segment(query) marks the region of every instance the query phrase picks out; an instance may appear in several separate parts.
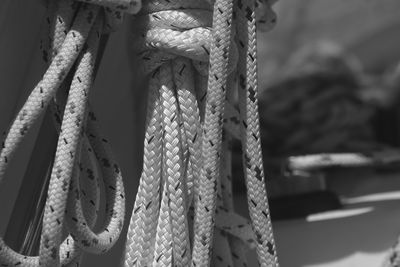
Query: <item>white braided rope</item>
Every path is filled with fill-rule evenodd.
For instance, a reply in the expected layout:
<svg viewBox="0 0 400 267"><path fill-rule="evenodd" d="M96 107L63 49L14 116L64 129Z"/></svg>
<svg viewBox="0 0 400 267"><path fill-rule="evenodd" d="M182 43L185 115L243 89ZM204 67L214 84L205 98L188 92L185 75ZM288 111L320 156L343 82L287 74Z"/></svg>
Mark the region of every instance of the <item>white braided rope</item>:
<svg viewBox="0 0 400 267"><path fill-rule="evenodd" d="M190 257L189 232L186 218L187 210L187 194L185 181L183 179L184 168L182 159L183 155L181 144L178 109L177 100L175 97L175 90L173 80L172 69L170 64L164 64L160 70L161 96L163 111L164 145L163 154L163 173L169 196L169 201L168 205L171 218L174 266L188 266Z"/></svg>
<svg viewBox="0 0 400 267"><path fill-rule="evenodd" d="M84 5L80 6L78 13L75 18L71 29L68 29L78 5L72 4L71 0L50 5L50 10L58 10L52 20L48 15L48 21L54 34L52 38L42 44L44 59L48 59L50 52L53 58L49 67L42 80L32 92L11 126L2 145L0 167L0 181L2 180L8 164L22 139L33 124L46 108L66 76L82 48L83 52L78 60L77 70L74 76L68 98L61 128L58 123L61 115L58 108L52 105L56 120L56 125L60 132L55 161L53 167L42 226L41 246L39 257L27 257L17 253L11 249L0 238L0 263L4 266L18 265L29 266L59 266L60 260L63 266L79 265L80 249L96 252L104 252L114 244L122 228L125 204L124 199L124 190L119 168L113 160L106 139L102 138L98 133L94 115L90 112L88 133L90 140L84 138L83 162L79 164L81 137L85 133L87 99L91 85L93 68L96 57L102 23L101 16L96 20L99 7ZM98 197L99 189L97 179L93 173L92 150L101 164L106 191L106 205L105 234L101 233L99 238L83 239L84 234L91 233L90 227L94 225L99 202ZM87 170L83 178L88 178L81 189L78 180L75 181L74 197L69 197L69 203L74 203L74 209L70 209L68 218L74 218L75 212L79 215L77 221L68 225L68 229L79 242L75 242L69 235L61 245L63 230L63 223L68 193L70 186L69 181L72 176L78 177L81 170ZM83 45L90 30L92 30L85 49Z"/></svg>
<svg viewBox="0 0 400 267"><path fill-rule="evenodd" d="M238 66L239 84L238 92L239 98L240 113L242 124L242 140L243 160L247 191L249 212L257 242L257 253L260 266L279 266L276 253L269 210L265 185L260 138L260 133L258 109L257 88L257 64L256 35L255 0L245 0L243 1L238 1L235 7L237 14L237 24L238 42L242 49L239 49L239 62Z"/></svg>
<svg viewBox="0 0 400 267"><path fill-rule="evenodd" d="M4 161L4 163L8 163L8 159L11 158L12 154L15 150L18 145L18 141L23 140L18 136L23 136L28 129L31 124L29 123L33 123L37 113L41 111L35 107L40 106L42 110L44 108L44 104L41 99L41 97L38 99L40 100L39 105L34 103L35 95L31 95L27 102L22 109L19 115L19 122L24 122L24 125L20 132L16 135L14 129L18 127L16 121L15 121L11 127L7 137L3 144L3 148L2 152ZM6 254L2 255L6 259L2 259L2 261L12 261L13 258ZM38 86L36 90L42 95L44 91L43 88ZM25 117L29 114L33 115L33 119ZM4 171L5 169L5 164L2 164ZM6 250L5 248L1 251ZM9 263L3 263L6 264L11 264ZM57 79L57 75L55 78Z"/></svg>
<svg viewBox="0 0 400 267"><path fill-rule="evenodd" d="M115 160L106 138L101 135L97 123L96 117L92 111L89 111L89 119L83 142L84 159L89 156L92 160L91 167L83 161L83 164L79 164L79 169L85 171L85 176L90 180L97 180L97 176L95 173L96 165L93 161L95 157L99 161L106 193L106 217L99 234L94 234L89 227L90 223L87 223L84 214L87 213L82 208L79 201L69 201L70 208L69 221L69 231L73 232L75 237L80 239L81 246L85 247L84 250L96 253L102 253L111 248L118 238L122 227L125 205L123 184L120 170ZM89 51L88 57L93 57L92 61L85 64L81 71L84 73L79 73L79 68L75 75L78 84L84 84L85 79L90 82L91 78L90 72L93 71L95 50ZM87 196L84 190L79 190L79 183L74 183L78 190L74 194L79 198ZM93 30L93 34L96 38L100 37L100 29L101 23L98 21L98 26ZM80 93L86 100L89 94L89 87L82 89ZM90 205L95 207L96 214L98 204L89 198ZM59 23L64 24L64 29L57 30L65 33L65 21L58 19ZM69 1L69 5L73 8L75 6L74 2ZM62 44L54 42L54 48ZM58 119L61 114L55 114ZM89 42L89 48L91 47Z"/></svg>
<svg viewBox="0 0 400 267"><path fill-rule="evenodd" d="M212 239L214 224L213 218L216 206L216 180L219 175L219 156L221 149L222 123L226 85L228 70L229 51L231 34L230 27L232 20L233 2L229 0L215 1L213 20L213 39L210 50L210 67L208 79L208 87L203 130L202 137L202 166L199 179L199 198L198 205L195 206L195 234L193 244L192 266L208 266L209 262L212 245Z"/></svg>
<svg viewBox="0 0 400 267"><path fill-rule="evenodd" d="M237 110L233 108L232 97L236 80L233 75L227 85L228 74L235 70L237 53L235 45L231 45L235 32L231 32L233 3L228 0L215 1L212 28L210 32L211 5L208 1L155 0L144 2L142 11L135 21L132 47L138 56L142 59L144 72L150 74L149 104L144 149L144 165L128 235L125 258L125 266L187 266L190 259L192 266L210 266L213 238L217 245L214 250L212 263L216 266L242 266L246 264L244 243L251 247L260 243L259 235L255 235L248 221L233 213L229 144L231 136L240 137L235 131L242 128L238 123L240 116ZM261 223L269 223L259 219L258 209L250 208L256 231L264 227ZM263 267L271 262L263 254L265 248L274 243L272 238L271 243L259 245L260 261ZM265 201L259 205L266 205L265 186L263 183L256 201ZM258 128L246 130L243 141L247 145L248 136L259 132ZM256 79L254 66L245 64L243 68L252 67L248 80ZM255 25L246 23L244 33L255 31ZM254 174L250 173L248 178L251 182L250 193L254 191ZM257 164L259 169L260 154L249 154ZM247 44L239 43L242 55L246 54ZM230 90L229 101L225 104L225 93L227 86ZM253 123L255 114L246 114L245 119ZM225 121L226 137L222 143L223 120ZM260 150L259 143L249 143L256 151ZM157 218L157 227L149 222L149 218ZM162 200L158 210L151 202ZM226 104L230 111L225 118L223 109ZM191 259L189 237L190 235L193 247ZM194 212L194 222L186 218ZM217 234L213 237L214 223L217 228ZM192 76L192 63L197 74ZM210 71L207 65L208 58L210 63ZM202 120L202 132L199 131ZM254 113L254 105L250 107ZM246 108L249 103L244 101ZM190 208L191 202L195 207Z"/></svg>
<svg viewBox="0 0 400 267"><path fill-rule="evenodd" d="M98 211L100 198L99 193L99 184L97 172L97 166L95 162L95 156L93 153L92 147L86 136L83 140L82 154L82 162L75 165L75 173L74 177L79 177L79 172L85 176L79 181L86 181L86 182L81 190L83 197L81 201L83 204L83 213L87 215L88 221L87 223L89 227L95 226ZM57 54L64 41L75 13L78 6L76 2L72 1L60 1L56 2L51 2L51 4L57 3L59 12L52 21L55 28L50 31L54 34L52 47L49 47L47 51L43 51L44 53L52 55L52 59ZM82 251L76 243L74 239L69 234L60 247L61 259L66 259L61 261L62 265L70 266L74 266L80 262ZM54 115L54 121L59 133L61 129L61 121L60 106L65 106L65 103L59 97L57 104L51 102L50 107ZM68 87L67 82L63 82L62 87ZM68 94L68 89L62 88L66 90L66 94ZM81 194L76 194L78 198ZM72 261L68 264L69 259ZM48 11L52 11L50 7ZM75 237L78 234L74 233Z"/></svg>
<svg viewBox="0 0 400 267"><path fill-rule="evenodd" d="M189 60L181 57L173 60L173 71L174 79L177 91L178 102L180 111L180 115L183 125L184 132L181 136L186 138L186 142L183 145L187 147L183 150L187 152L186 156L189 160L186 176L187 176L187 193L189 197L188 204L190 207L194 193L194 189L198 187L193 185L197 180L200 171L201 157L201 125L199 108L197 102L193 74L193 68Z"/></svg>
<svg viewBox="0 0 400 267"><path fill-rule="evenodd" d="M46 16L49 28L53 25L53 31L58 38L54 38L53 45L56 49L60 47L65 38L66 29L68 28L76 9L76 5L72 5L67 1L63 1L61 2L57 2L57 6L52 1L53 6L49 7L47 16ZM97 209L99 205L99 189L97 185L97 179L88 179L86 176L81 180L84 181L82 191L85 192L86 201L83 201L83 207L88 217L89 225L93 226L96 220L97 214ZM75 266L76 262L79 262L81 252L79 248L75 243L71 236L68 236L61 245L60 250L60 257L63 266ZM12 251L9 252L15 256L9 258L9 264L21 262L22 265L27 266L38 266L38 257L26 257ZM46 42L50 32L48 28L47 33L44 41L41 42L41 49L43 49L44 60L47 61L50 53L54 58L55 54L51 53L50 42ZM93 166L93 163L89 163L90 159L88 158L91 156L84 153L83 166ZM57 119L54 120L58 133L60 130L60 126ZM55 110L53 103L51 106ZM53 16L53 20L49 18ZM79 173L74 174L79 176Z"/></svg>
<svg viewBox="0 0 400 267"><path fill-rule="evenodd" d="M158 222L157 235L154 241L155 245L153 265L168 266L172 259L173 252L176 265L187 266L190 255L190 250L186 217L187 212L185 206L189 205L187 188L193 187L190 182L182 179L184 174L190 174L195 166L196 159L191 154L200 153L191 147L189 153L189 146L196 142L195 134L199 129L199 118L196 126L192 126L196 119L191 103L195 103L194 98L190 98L193 93L193 83L184 74L191 73L190 64L184 67L178 60L173 64L174 70L174 75L163 67L159 70L164 74L159 77L160 73L157 69L150 80L151 89L156 80L162 79L162 83L158 82L160 90L164 92L163 99L164 106L163 134L164 149L157 149L163 152L163 163L164 183L168 191L163 193L160 213ZM137 255L148 255L152 253L152 249L147 246L133 245L138 239L131 239L139 234L142 223L131 224L136 221L135 208L128 234L127 249L125 266L132 262L140 266L144 264L136 260ZM163 2L159 1L152 10L151 4L144 5L144 10L149 10L154 13L142 15L144 20L154 21L162 15L165 23L152 23L161 27L168 21L171 26L175 21L176 15L172 12L158 12L161 8L176 6L177 1ZM153 40L163 40L169 36L164 32L157 36L153 36ZM148 61L145 65L147 72L158 68L158 63L149 68L150 64ZM194 19L190 23L200 26L203 20L200 16L198 20ZM182 139L190 145L177 148ZM149 162L145 154L143 174ZM145 61L147 57L145 50L139 53ZM140 186L136 203L144 191ZM140 45L140 41L136 49L140 49L153 46ZM176 83L178 99L175 99L175 93L171 94L174 90ZM183 155L190 156L191 160L183 159ZM187 104L183 101L185 97L189 97ZM145 153L149 144L145 142ZM170 246L175 243L174 252ZM182 16L183 20L188 20L187 16ZM173 243L172 239L182 241ZM142 175L141 184L145 177ZM180 38L187 38L183 34ZM203 48L202 53L207 54ZM146 39L141 39L143 44ZM168 231L174 231L173 235ZM179 98L182 103L178 104ZM170 109L175 110L172 114ZM186 161L188 168L184 165ZM175 208L170 208L171 204ZM151 214L156 214L154 210Z"/></svg>
<svg viewBox="0 0 400 267"><path fill-rule="evenodd" d="M153 254L152 249L154 242L160 206L161 176L162 148L162 134L161 113L159 87L159 79L155 77L149 81L149 94L148 98L146 127L144 144L143 169L129 227L127 237L127 245L125 251L125 266L144 266L152 261ZM158 76L159 72L152 74Z"/></svg>
<svg viewBox="0 0 400 267"><path fill-rule="evenodd" d="M82 131L86 110L86 99L81 90L87 90L91 85L91 72L87 73L87 66L94 64L97 45L93 46L94 43L88 44L90 48L78 61L77 71L74 76L66 105L67 110L64 114L63 121L58 141L56 154L49 186L43 221L42 230L39 265L48 266L55 266L59 261L59 254L58 247L61 243L62 227L66 206L70 181L74 167L77 158L76 151L80 151L81 145L79 136ZM81 82L76 78L80 77ZM95 36L95 33L91 35Z"/></svg>
<svg viewBox="0 0 400 267"><path fill-rule="evenodd" d="M94 154L86 137L83 141L83 152L77 158L82 157L81 163L75 164L75 172L74 177L78 177L83 174L83 179L79 179L83 184L81 191L83 195L82 203L84 212L88 219L89 228L95 226L99 206L100 196L100 190L99 186L98 175L94 175L97 169L94 159ZM53 59L58 50L64 42L67 33L70 27L77 5L72 1L59 1L57 2L59 13L53 20L54 29L50 31L54 33L53 42L52 48L49 47L47 51L43 51L47 54L51 54ZM60 247L60 255L62 266L78 266L81 259L82 251L79 246L69 234ZM60 106L65 106L65 102L61 104L58 100L58 105L52 102L50 103L50 107L54 115L54 123L59 133L61 130L61 121Z"/></svg>
<svg viewBox="0 0 400 267"><path fill-rule="evenodd" d="M170 200L168 194L167 182L164 182L160 211L160 214L158 220L156 237L155 241L155 245L153 261L151 266L156 267L173 266L173 241L172 232L171 217L168 204Z"/></svg>

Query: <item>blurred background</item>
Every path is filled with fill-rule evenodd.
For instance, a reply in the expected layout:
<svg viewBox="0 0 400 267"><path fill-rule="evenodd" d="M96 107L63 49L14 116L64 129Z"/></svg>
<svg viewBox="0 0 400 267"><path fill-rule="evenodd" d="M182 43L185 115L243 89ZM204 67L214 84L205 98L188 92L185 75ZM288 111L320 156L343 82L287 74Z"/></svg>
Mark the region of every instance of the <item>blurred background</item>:
<svg viewBox="0 0 400 267"><path fill-rule="evenodd" d="M366 167L360 168L330 168L299 175L288 175L282 172L282 163L290 156L331 152L361 152L365 154L388 150L397 151L400 141L399 118L400 78L400 1L394 0L280 0L273 7L279 18L276 28L268 33L260 32L258 36L259 60L260 112L264 155L275 233L282 267L314 267L379 266L383 260L387 250L395 241L400 230L400 180L398 165L387 168ZM129 19L121 28L110 36L96 80L91 101L106 134L109 138L125 176L129 211L132 207L141 168L141 156L144 112L143 107L143 79L129 60L127 36ZM39 1L1 0L0 6L0 131L4 131L45 70L40 59L39 40L45 10ZM24 143L0 188L0 233L11 239L17 234L17 218L12 216L22 179L28 176L33 184L38 178L25 173L29 162L40 154L32 155L39 125ZM124 238L120 239L116 247L106 255L85 257L83 266L117 266L121 257ZM240 169L234 169L238 211L246 215L246 207Z"/></svg>
<svg viewBox="0 0 400 267"><path fill-rule="evenodd" d="M373 0L338 0L334 1L324 0L307 0L303 1L289 0L285 0L276 2L274 9L278 15L278 22L274 31L259 36L260 80L260 85L266 85L283 71L282 69L289 59L303 47L323 40L332 42L343 48L350 54L354 56L359 60L366 71L374 73L380 73L397 64L399 52L397 48L399 40L397 36L400 22L398 17L399 5L398 1L388 0L377 1Z"/></svg>

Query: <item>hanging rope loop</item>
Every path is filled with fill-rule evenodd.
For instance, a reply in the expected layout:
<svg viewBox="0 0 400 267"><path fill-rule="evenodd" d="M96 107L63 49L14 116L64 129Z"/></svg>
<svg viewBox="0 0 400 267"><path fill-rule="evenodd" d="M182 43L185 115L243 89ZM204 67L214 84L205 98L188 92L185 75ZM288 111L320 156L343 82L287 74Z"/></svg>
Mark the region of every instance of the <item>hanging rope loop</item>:
<svg viewBox="0 0 400 267"><path fill-rule="evenodd" d="M77 4L70 0L62 0L55 2L49 2L47 18L48 31L42 43L43 58L49 66L42 79L32 91L5 135L0 154L0 183L3 178L9 163L27 133L49 107L54 116L54 125L59 134L56 153L52 168L45 208L43 214L39 256L27 257L9 248L0 237L0 265L5 266L14 266L18 265L30 267L45 266L49 267L78 265L83 251L101 253L110 249L118 238L121 231L125 210L124 188L121 173L117 164L114 160L107 141L99 132L95 116L88 104L89 92L92 86L98 46L103 29L104 15L99 12L100 6L87 4ZM94 234L91 228L96 223L99 206L98 174L102 173L106 196L106 215L99 234ZM68 92L65 101L61 95L64 90Z"/></svg>

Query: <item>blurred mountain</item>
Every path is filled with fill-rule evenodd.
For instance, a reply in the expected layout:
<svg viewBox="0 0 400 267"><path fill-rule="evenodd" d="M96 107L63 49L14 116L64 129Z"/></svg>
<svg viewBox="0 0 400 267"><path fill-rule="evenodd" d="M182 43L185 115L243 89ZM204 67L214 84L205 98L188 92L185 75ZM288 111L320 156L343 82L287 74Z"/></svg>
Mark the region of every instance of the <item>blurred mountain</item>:
<svg viewBox="0 0 400 267"><path fill-rule="evenodd" d="M300 48L321 40L331 41L340 45L346 50L359 58L365 70L373 72L380 72L398 62L400 58L400 1L396 0L287 0L280 0L274 8L278 15L278 25L272 32L266 33L259 32L259 54L260 84L263 89L273 77L277 77L288 58Z"/></svg>

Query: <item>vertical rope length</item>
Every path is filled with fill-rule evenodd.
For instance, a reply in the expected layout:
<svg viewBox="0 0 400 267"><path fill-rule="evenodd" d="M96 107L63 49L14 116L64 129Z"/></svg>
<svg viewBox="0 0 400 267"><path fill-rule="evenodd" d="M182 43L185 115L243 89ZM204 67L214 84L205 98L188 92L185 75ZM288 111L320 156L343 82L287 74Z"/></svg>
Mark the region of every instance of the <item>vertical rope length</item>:
<svg viewBox="0 0 400 267"><path fill-rule="evenodd" d="M193 248L192 266L207 266L209 265L214 227L214 221L213 219L216 207L217 179L220 175L219 164L221 149L221 143L224 108L224 102L226 91L226 85L228 73L228 66L231 31L233 4L233 0L217 0L214 5L213 24L213 37L211 41L210 54L207 98L205 106L205 114L202 137L202 166L199 179L198 205L195 206L195 219L194 224L195 232Z"/></svg>
<svg viewBox="0 0 400 267"><path fill-rule="evenodd" d="M237 27L239 48L239 62L238 66L239 84L238 90L240 111L240 116L242 123L242 143L244 171L247 189L249 212L256 238L258 259L261 266L279 266L276 251L267 197L262 158L258 106L257 64L256 33L255 0L239 0L235 6L238 18Z"/></svg>

